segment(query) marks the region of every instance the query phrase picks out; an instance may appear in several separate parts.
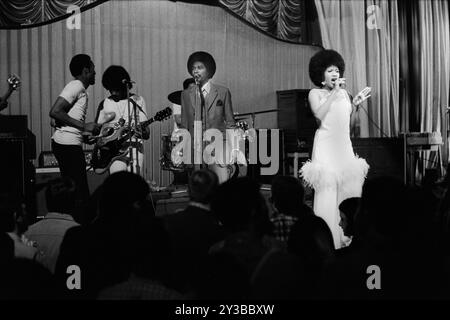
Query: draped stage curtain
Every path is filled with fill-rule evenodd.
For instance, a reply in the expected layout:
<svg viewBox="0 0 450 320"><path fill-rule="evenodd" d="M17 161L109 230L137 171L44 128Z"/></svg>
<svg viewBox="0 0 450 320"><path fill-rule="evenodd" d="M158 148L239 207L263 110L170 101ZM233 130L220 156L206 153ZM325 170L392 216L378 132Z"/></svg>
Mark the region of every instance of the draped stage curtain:
<svg viewBox="0 0 450 320"><path fill-rule="evenodd" d="M341 53L346 63L346 69L344 77L347 78L347 88L354 95L367 86L372 87L372 94L368 101L363 104L359 112L360 124L360 137L368 137L397 136L400 129L399 108L399 47L398 43L399 33L397 7L396 1L352 0L315 0L320 26L323 45L326 49L333 49Z"/></svg>
<svg viewBox="0 0 450 320"><path fill-rule="evenodd" d="M448 1L428 1L418 0L410 2L403 2L380 0L338 0L334 1L324 0L315 0L324 47L339 51L346 61L347 68L345 77L349 79L349 88L353 94L366 85L372 87L372 96L365 106L367 113L360 113L361 137L397 136L398 132L409 132L414 131L427 132L442 131L444 145L441 150L445 164L448 160L448 141L446 132L448 125L448 114L445 110L449 103L450 46ZM425 155L428 167L436 166L436 152Z"/></svg>
<svg viewBox="0 0 450 320"><path fill-rule="evenodd" d="M110 0L80 14L81 29L69 29L65 20L37 27L18 30L0 30L0 93L7 89L6 77L10 73L17 73L22 79L22 88L11 96L9 109L2 110L2 114L28 114L30 128L37 137L37 154L45 150L50 150L50 138L52 134L48 113L57 96L67 82L71 80L68 65L72 56L82 52L91 55L97 70L96 84L88 88L89 98L87 121L92 121L99 102L108 95L101 85L102 72L111 64L123 65L129 72L132 79L136 81L135 92L145 97L149 117L169 105L168 94L181 89L183 80L189 76L186 67L187 58L193 51L202 50L210 52L216 58L217 70L214 81L230 88L234 110L243 113L276 108L276 90L307 89L312 87L308 74L308 63L311 56L321 48L314 46L288 43L276 40L256 31L240 20L219 7L168 1ZM170 134L173 128L173 120L151 124L151 139L145 143L146 179L155 181L157 185L168 185L172 179L170 172L161 170L159 161L161 154L161 135ZM277 128L277 116L273 113L256 115L255 124L256 128Z"/></svg>
<svg viewBox="0 0 450 320"><path fill-rule="evenodd" d="M448 159L448 137L446 133L448 129L448 115L446 107L449 107L450 73L450 31L449 10L447 1L418 1L418 32L419 50L420 54L418 58L418 83L420 95L417 101L419 109L420 129L421 132L429 132L440 131L445 139L444 159ZM434 166L435 158L432 153L428 162L428 166Z"/></svg>
<svg viewBox="0 0 450 320"><path fill-rule="evenodd" d="M25 1L21 0L5 0L0 2L0 28L6 28L10 29L17 28L33 27L54 22L66 18L72 14L72 12L67 12L68 7L75 5L79 7L81 11L87 10L108 0L53 0L49 1L43 0L29 0Z"/></svg>
<svg viewBox="0 0 450 320"><path fill-rule="evenodd" d="M270 35L283 40L295 42L305 42L305 0L285 0L281 1L263 0L219 0L219 3L227 10L247 21L252 25Z"/></svg>

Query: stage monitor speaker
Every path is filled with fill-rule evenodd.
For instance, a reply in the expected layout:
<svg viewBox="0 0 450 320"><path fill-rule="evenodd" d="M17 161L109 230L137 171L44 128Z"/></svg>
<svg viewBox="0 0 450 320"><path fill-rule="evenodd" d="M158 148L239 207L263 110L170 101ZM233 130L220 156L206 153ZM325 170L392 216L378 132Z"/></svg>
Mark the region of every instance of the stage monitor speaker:
<svg viewBox="0 0 450 320"><path fill-rule="evenodd" d="M49 181L61 177L60 173L59 168L36 168L36 180L35 184L36 194L36 206L37 216L42 216L46 214L47 210L46 206L45 193L45 189L46 185ZM107 173L100 175L96 174L92 171L88 171L87 174L89 190L91 194L101 185L108 175Z"/></svg>
<svg viewBox="0 0 450 320"><path fill-rule="evenodd" d="M0 185L0 193L12 193L18 196L23 197L27 194L27 190L33 179L32 165L26 158L26 149L25 140L21 139L0 139L0 150L2 150L2 155L0 158L0 170L1 174Z"/></svg>
<svg viewBox="0 0 450 320"><path fill-rule="evenodd" d="M34 166L27 158L27 148L25 139L7 138L0 138L0 150L2 150L2 155L0 158L0 193L15 197L26 205L28 216L25 218L29 221L34 221L35 215L35 205L33 188L34 178Z"/></svg>
<svg viewBox="0 0 450 320"><path fill-rule="evenodd" d="M352 143L354 151L358 156L366 160L370 167L368 174L368 179L381 176L392 176L402 181L404 178L404 166L403 143L402 139L398 138L352 138Z"/></svg>

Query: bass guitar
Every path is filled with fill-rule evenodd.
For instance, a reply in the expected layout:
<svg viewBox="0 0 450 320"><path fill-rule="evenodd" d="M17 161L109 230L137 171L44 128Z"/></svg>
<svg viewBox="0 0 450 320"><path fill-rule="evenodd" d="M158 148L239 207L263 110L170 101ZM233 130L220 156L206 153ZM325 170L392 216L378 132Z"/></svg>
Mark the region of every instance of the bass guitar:
<svg viewBox="0 0 450 320"><path fill-rule="evenodd" d="M130 128L123 118L117 122L113 123L106 123L101 127L99 135L93 137L96 141L93 149L90 163L95 173L102 174L107 171L113 162L117 160L125 160L127 156L129 146L127 143L130 137L137 134L136 129L132 127ZM138 124L141 129L145 128L155 121L162 121L169 118L172 114L172 109L168 107L160 111L159 111L151 118Z"/></svg>

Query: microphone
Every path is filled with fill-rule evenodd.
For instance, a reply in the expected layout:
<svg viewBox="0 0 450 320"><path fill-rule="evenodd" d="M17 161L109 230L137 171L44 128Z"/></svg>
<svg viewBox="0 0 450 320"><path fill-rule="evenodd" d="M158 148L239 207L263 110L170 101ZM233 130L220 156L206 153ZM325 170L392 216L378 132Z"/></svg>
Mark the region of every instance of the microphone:
<svg viewBox="0 0 450 320"><path fill-rule="evenodd" d="M135 84L136 82L131 80L123 79L122 82L124 84Z"/></svg>
<svg viewBox="0 0 450 320"><path fill-rule="evenodd" d="M340 88L344 89L346 88L346 84L344 83L340 83L339 86ZM338 79L342 79L340 78L335 78L337 79L332 79L332 83L335 84L335 83Z"/></svg>
<svg viewBox="0 0 450 320"><path fill-rule="evenodd" d="M200 75L197 74L193 76L195 82L198 86L200 83Z"/></svg>

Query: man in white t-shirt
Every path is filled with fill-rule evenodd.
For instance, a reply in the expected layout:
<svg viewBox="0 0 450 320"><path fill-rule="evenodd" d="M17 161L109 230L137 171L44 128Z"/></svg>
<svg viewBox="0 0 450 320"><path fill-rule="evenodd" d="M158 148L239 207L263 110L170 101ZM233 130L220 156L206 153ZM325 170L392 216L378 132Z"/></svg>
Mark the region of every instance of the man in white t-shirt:
<svg viewBox="0 0 450 320"><path fill-rule="evenodd" d="M77 200L78 204L82 204L89 196L89 190L87 180L85 155L82 148L83 138L82 133L87 132L93 132L99 128L95 122L85 123L85 119L88 105L88 95L86 91L89 86L95 84L95 67L90 57L85 54L78 54L73 57L69 66L71 74L75 79L68 83L58 97L51 109L49 114L56 129L52 137L52 150L58 162L62 176L70 177L75 183L77 191Z"/></svg>

